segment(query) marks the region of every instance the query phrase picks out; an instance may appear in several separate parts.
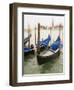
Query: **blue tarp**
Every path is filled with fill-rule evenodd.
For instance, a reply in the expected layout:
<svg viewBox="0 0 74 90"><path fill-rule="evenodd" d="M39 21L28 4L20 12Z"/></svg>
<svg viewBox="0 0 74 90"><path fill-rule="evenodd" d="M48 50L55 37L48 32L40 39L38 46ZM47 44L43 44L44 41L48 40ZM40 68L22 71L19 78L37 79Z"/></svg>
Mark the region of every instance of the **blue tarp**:
<svg viewBox="0 0 74 90"><path fill-rule="evenodd" d="M49 43L49 42L51 39L50 35L48 35L48 38L44 40L40 41L39 40L39 45L42 46L43 46L47 47Z"/></svg>
<svg viewBox="0 0 74 90"><path fill-rule="evenodd" d="M24 52L28 52L33 50L30 48L24 48Z"/></svg>
<svg viewBox="0 0 74 90"><path fill-rule="evenodd" d="M39 45L42 46L43 46L47 47L49 43L49 42L51 39L50 35L48 35L48 38L44 40L40 41L39 40ZM34 49L28 48L24 48L24 52L29 52L33 50Z"/></svg>
<svg viewBox="0 0 74 90"><path fill-rule="evenodd" d="M61 42L59 35L57 39L50 47L52 50L57 50L58 49L60 45L60 40ZM51 39L50 35L48 35L48 38L44 40L40 41L39 40L39 45L42 46L43 46L47 47L49 43L49 42ZM33 50L34 49L28 48L24 48L24 52L28 52Z"/></svg>
<svg viewBox="0 0 74 90"><path fill-rule="evenodd" d="M57 39L50 47L52 50L57 50L59 48L60 44L60 38L59 35Z"/></svg>

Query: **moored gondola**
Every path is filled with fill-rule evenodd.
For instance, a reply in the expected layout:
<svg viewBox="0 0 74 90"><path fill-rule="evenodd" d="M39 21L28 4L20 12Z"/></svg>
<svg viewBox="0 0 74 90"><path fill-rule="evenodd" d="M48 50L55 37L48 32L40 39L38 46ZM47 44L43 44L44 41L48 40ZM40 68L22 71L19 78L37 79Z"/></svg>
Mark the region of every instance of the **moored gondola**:
<svg viewBox="0 0 74 90"><path fill-rule="evenodd" d="M37 55L37 60L39 65L43 64L50 61L51 60L56 59L60 54L60 47L59 49L60 43L60 37L58 37L56 41L50 46L50 49L49 47L44 51Z"/></svg>
<svg viewBox="0 0 74 90"><path fill-rule="evenodd" d="M29 56L27 55L34 54L35 53L34 46L33 44L29 45L29 47L25 45L30 41L31 35L30 33L28 36L28 38L27 36L24 40L24 56Z"/></svg>
<svg viewBox="0 0 74 90"><path fill-rule="evenodd" d="M33 44L29 47L31 48L25 47L24 48L24 56L30 55L31 54L35 54L34 45Z"/></svg>
<svg viewBox="0 0 74 90"><path fill-rule="evenodd" d="M40 51L46 50L44 49L48 46L50 39L51 41L50 34L47 38L41 41L39 41L40 49ZM24 47L24 56L31 55L29 54L34 54L35 52L33 43L30 48L26 47ZM37 49L37 44L36 47Z"/></svg>

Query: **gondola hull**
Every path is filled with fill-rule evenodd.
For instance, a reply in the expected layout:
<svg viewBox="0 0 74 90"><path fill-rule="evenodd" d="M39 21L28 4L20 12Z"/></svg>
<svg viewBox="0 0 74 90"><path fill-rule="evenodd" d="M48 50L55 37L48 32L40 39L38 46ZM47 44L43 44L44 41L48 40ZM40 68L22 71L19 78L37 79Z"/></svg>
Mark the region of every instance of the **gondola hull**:
<svg viewBox="0 0 74 90"><path fill-rule="evenodd" d="M35 51L36 50L32 50L28 52L24 52L24 56L33 55L34 55Z"/></svg>
<svg viewBox="0 0 74 90"><path fill-rule="evenodd" d="M59 50L51 55L45 56L37 55L37 60L39 65L43 64L50 61L51 60L53 60L57 58L60 54L60 50Z"/></svg>

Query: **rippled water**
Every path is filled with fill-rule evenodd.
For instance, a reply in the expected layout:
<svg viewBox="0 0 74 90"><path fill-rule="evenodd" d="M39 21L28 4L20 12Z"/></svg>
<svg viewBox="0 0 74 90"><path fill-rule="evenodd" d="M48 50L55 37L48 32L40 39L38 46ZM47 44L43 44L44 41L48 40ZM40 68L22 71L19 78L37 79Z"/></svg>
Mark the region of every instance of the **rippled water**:
<svg viewBox="0 0 74 90"><path fill-rule="evenodd" d="M24 58L24 74L37 74L50 73L62 73L63 71L63 55L64 54L60 53L60 56L57 58L53 60L48 60L50 61L46 63L41 65L38 65L36 55L31 55L27 57Z"/></svg>

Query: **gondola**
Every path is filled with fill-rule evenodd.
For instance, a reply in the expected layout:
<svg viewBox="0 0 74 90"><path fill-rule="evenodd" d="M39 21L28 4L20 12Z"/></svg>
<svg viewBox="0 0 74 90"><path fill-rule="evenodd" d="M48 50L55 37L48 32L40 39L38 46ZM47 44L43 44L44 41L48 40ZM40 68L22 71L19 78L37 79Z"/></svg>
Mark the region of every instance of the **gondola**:
<svg viewBox="0 0 74 90"><path fill-rule="evenodd" d="M35 53L34 46L32 44L30 47L26 47L26 43L30 40L31 34L29 36L24 39L24 56L29 56L27 55L34 54Z"/></svg>
<svg viewBox="0 0 74 90"><path fill-rule="evenodd" d="M60 43L60 37L58 37L56 41L49 47L51 48L47 47L49 48L46 48L46 50L37 55L37 60L39 65L43 64L50 61L51 60L53 60L57 58L60 54L60 47L59 49Z"/></svg>
<svg viewBox="0 0 74 90"><path fill-rule="evenodd" d="M29 36L24 39L24 45L29 41L32 35L30 34Z"/></svg>
<svg viewBox="0 0 74 90"><path fill-rule="evenodd" d="M24 48L24 56L31 55L29 54L34 54L35 52L36 51L32 48Z"/></svg>
<svg viewBox="0 0 74 90"><path fill-rule="evenodd" d="M40 50L41 51L42 51L48 46L50 39L51 41L50 35L44 40L40 41L39 40ZM35 53L34 46L32 44L30 48L26 47L24 47L24 56L31 55L29 54L34 54ZM37 43L36 47L37 49L37 45L38 45ZM26 42L28 41L26 40L25 40ZM28 39L28 38L27 37L27 39Z"/></svg>

